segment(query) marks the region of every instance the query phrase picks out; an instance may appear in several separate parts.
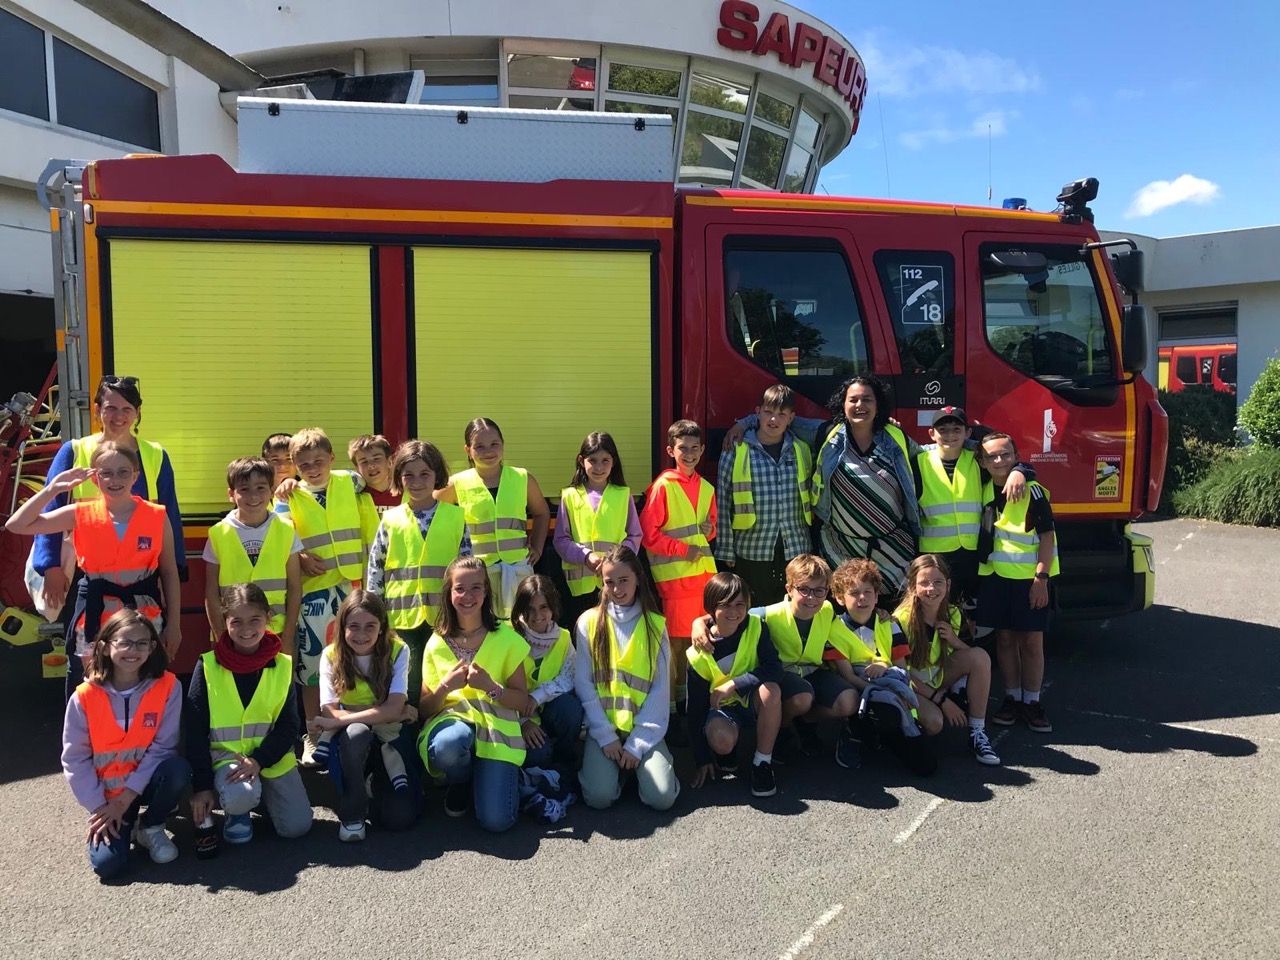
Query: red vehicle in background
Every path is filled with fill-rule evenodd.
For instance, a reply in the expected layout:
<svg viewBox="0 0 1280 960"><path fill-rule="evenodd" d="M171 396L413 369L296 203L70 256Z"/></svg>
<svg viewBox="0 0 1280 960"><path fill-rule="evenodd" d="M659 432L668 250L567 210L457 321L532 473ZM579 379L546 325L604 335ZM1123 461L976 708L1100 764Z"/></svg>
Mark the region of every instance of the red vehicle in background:
<svg viewBox="0 0 1280 960"><path fill-rule="evenodd" d="M1189 386L1200 385L1209 386L1218 391L1235 395L1237 391L1237 345L1233 342L1166 345L1160 347L1158 353L1159 387L1170 392L1178 392Z"/></svg>
<svg viewBox="0 0 1280 960"><path fill-rule="evenodd" d="M936 407L962 405L972 418L1011 434L1053 495L1061 554L1060 604L1066 616L1105 617L1146 608L1155 590L1149 538L1133 532L1129 523L1159 501L1165 461L1166 418L1141 371L1146 354L1143 308L1123 303L1121 288L1141 290L1141 254L1109 258L1087 211L1097 181L1068 184L1057 213L726 190L673 190L669 170L646 182L613 179L496 182L236 172L215 156L103 160L55 176L54 242L63 277L58 300L61 439L90 433L87 396L104 371L139 376L146 401L145 436L166 446L175 465L192 576L185 588L182 670L206 647L201 552L208 528L227 508L223 472L229 459L255 453L266 434L322 424L339 450L357 433L429 438L458 461L464 423L481 414L502 423L510 460L530 468L551 492L567 479L583 435L604 428L615 435L635 489L661 469L668 423L687 416L709 427L709 451L770 383L786 381L801 397L800 415L825 416L825 403L844 378L871 371L892 385L897 420L922 443ZM6 503L43 481L48 449L39 461L8 459L0 483ZM26 606L25 590L11 572L1 584L7 605ZM26 545L9 537L3 553L25 556ZM702 468L714 479L716 457L710 452Z"/></svg>
<svg viewBox="0 0 1280 960"><path fill-rule="evenodd" d="M570 75L568 86L570 90L595 91L597 64L596 58L581 57L573 60L573 69Z"/></svg>

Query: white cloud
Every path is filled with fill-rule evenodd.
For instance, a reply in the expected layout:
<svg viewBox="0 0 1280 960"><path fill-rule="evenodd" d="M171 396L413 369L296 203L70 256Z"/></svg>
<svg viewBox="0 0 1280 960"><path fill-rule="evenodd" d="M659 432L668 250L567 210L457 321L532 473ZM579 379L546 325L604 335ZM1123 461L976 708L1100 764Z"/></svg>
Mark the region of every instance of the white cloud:
<svg viewBox="0 0 1280 960"><path fill-rule="evenodd" d="M1217 199L1222 191L1217 183L1188 174L1183 174L1172 181L1156 180L1147 184L1136 192L1125 214L1129 218L1150 216L1164 209L1183 203L1207 204Z"/></svg>
<svg viewBox="0 0 1280 960"><path fill-rule="evenodd" d="M998 110L990 110L974 118L967 126L954 126L944 123L939 123L932 127L903 133L898 137L902 145L911 150L919 150L933 144L942 144L955 142L960 140L1004 136L1008 129L1008 121L1017 116L1016 111Z"/></svg>
<svg viewBox="0 0 1280 960"><path fill-rule="evenodd" d="M1040 85L1039 75L1033 68L1021 66L1017 61L984 51L969 52L937 45L899 44L893 41L884 42L878 33L865 34L855 45L865 64L870 89L886 97L908 98L937 93L980 95L1022 93L1038 89Z"/></svg>

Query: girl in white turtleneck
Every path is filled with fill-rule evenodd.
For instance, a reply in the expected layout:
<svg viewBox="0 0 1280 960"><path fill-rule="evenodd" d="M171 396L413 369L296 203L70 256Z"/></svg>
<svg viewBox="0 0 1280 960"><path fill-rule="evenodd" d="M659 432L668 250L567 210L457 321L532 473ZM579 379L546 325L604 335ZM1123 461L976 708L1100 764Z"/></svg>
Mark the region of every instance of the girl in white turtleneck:
<svg viewBox="0 0 1280 960"><path fill-rule="evenodd" d="M521 726L527 749L525 767L555 768L571 778L577 769L577 747L584 716L583 708L575 691L575 652L570 631L559 626L561 602L554 584L547 576L532 575L520 581L515 594L511 614L511 624L530 646L530 653L525 662L525 672L529 687L526 703L520 708Z"/></svg>
<svg viewBox="0 0 1280 960"><path fill-rule="evenodd" d="M680 790L670 753L664 741L669 717L669 638L650 581L634 552L624 545L609 551L601 565L602 590L599 606L581 615L576 626L576 691L584 709L588 730L579 780L584 801L593 808L605 809L618 800L625 777L635 771L642 803L662 811L672 806Z"/></svg>

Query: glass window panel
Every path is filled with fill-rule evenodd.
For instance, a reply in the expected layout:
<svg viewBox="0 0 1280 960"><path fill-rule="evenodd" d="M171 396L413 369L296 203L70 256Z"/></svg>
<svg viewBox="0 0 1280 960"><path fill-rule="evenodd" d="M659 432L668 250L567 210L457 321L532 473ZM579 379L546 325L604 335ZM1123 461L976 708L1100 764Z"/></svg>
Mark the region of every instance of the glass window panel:
<svg viewBox="0 0 1280 960"><path fill-rule="evenodd" d="M507 69L509 86L545 89L557 89L595 91L597 60L593 57L560 57L529 54L513 53L508 55Z"/></svg>
<svg viewBox="0 0 1280 960"><path fill-rule="evenodd" d="M0 108L45 120L49 119L45 56L44 34L41 29L5 11L0 9Z"/></svg>
<svg viewBox="0 0 1280 960"><path fill-rule="evenodd" d="M801 149L797 146L792 151L784 179L782 188L784 192L795 193L803 192L809 169L812 162L812 155Z"/></svg>
<svg viewBox="0 0 1280 960"><path fill-rule="evenodd" d="M820 131L820 121L814 117L806 110L802 110L797 125L796 140L800 145L811 149L816 145Z"/></svg>
<svg viewBox="0 0 1280 960"><path fill-rule="evenodd" d="M759 93L755 109L755 116L789 130L794 116L795 107L764 93Z"/></svg>
<svg viewBox="0 0 1280 960"><path fill-rule="evenodd" d="M631 101L617 100L608 100L605 105L605 112L616 112L650 114L663 114L671 116L674 128L678 120L679 112L678 108Z"/></svg>
<svg viewBox="0 0 1280 960"><path fill-rule="evenodd" d="M424 85L421 97L419 102L423 104L449 106L500 106L497 80L490 82L467 82L455 83L449 82L449 78L440 78L439 80L429 81Z"/></svg>
<svg viewBox="0 0 1280 960"><path fill-rule="evenodd" d="M744 125L738 121L691 111L688 117L681 156L680 182L705 184L712 186L730 186Z"/></svg>
<svg viewBox="0 0 1280 960"><path fill-rule="evenodd" d="M874 259L884 297L891 317L903 374L950 373L954 364L955 318L954 261L949 253L938 251L898 251L882 250L875 254Z"/></svg>
<svg viewBox="0 0 1280 960"><path fill-rule="evenodd" d="M512 93L509 97L509 104L510 108L527 109L581 111L590 111L594 109L594 100L564 97L554 97L516 94Z"/></svg>
<svg viewBox="0 0 1280 960"><path fill-rule="evenodd" d="M653 96L678 97L680 92L681 72L653 67L644 67L612 62L609 66L609 90L614 91L635 93Z"/></svg>
<svg viewBox="0 0 1280 960"><path fill-rule="evenodd" d="M690 103L740 114L745 114L750 91L748 87L731 81L695 74L692 80L690 94Z"/></svg>
<svg viewBox="0 0 1280 960"><path fill-rule="evenodd" d="M1110 383L1113 376L1111 341L1100 302L1091 261L1073 245L1018 248L1016 252L1043 253L1047 267L1035 273L1020 273L993 262L990 254L1015 252L1009 248L985 243L980 250L987 338L995 352L1011 366L1034 378L1070 379L1087 386L1091 376Z"/></svg>
<svg viewBox="0 0 1280 960"><path fill-rule="evenodd" d="M54 37L54 65L58 120L60 124L159 151L161 147L158 116L158 100L156 92L87 54Z"/></svg>
<svg viewBox="0 0 1280 960"><path fill-rule="evenodd" d="M847 260L838 250L785 250L786 242L756 247L757 240L735 240L724 256L726 318L726 333L734 349L803 395L823 405L844 379L871 371L867 338Z"/></svg>
<svg viewBox="0 0 1280 960"><path fill-rule="evenodd" d="M787 138L757 126L753 126L750 133L740 184L743 188L760 189L774 189L777 184L786 150Z"/></svg>

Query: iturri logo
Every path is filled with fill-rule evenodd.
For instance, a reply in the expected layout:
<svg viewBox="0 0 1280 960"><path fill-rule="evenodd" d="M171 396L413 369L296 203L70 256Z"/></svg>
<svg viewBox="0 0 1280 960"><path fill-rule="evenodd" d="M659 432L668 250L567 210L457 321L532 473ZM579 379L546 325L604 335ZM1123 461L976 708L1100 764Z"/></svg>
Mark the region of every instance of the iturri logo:
<svg viewBox="0 0 1280 960"><path fill-rule="evenodd" d="M927 383L925 387L925 394L929 396L936 396L942 390L941 383L937 380L932 380Z"/></svg>

